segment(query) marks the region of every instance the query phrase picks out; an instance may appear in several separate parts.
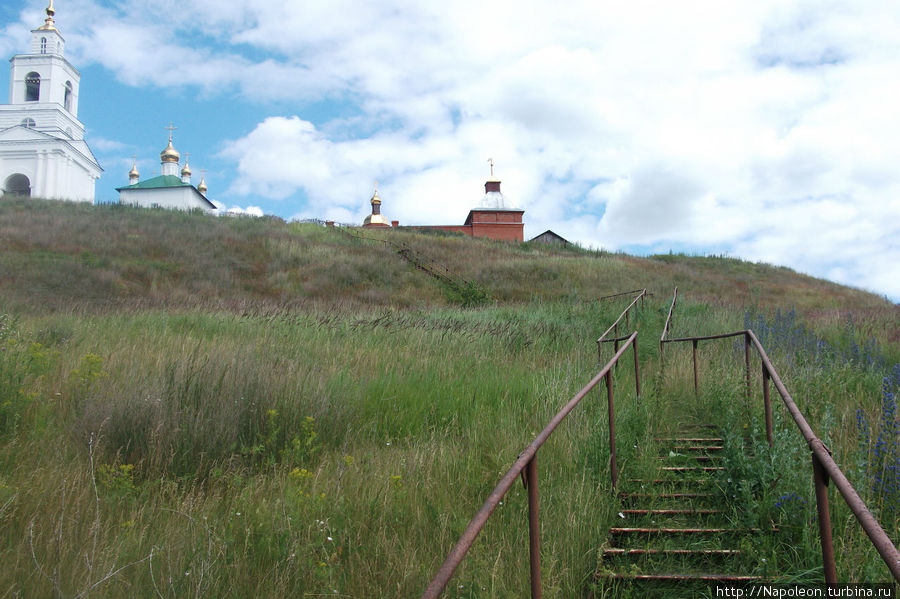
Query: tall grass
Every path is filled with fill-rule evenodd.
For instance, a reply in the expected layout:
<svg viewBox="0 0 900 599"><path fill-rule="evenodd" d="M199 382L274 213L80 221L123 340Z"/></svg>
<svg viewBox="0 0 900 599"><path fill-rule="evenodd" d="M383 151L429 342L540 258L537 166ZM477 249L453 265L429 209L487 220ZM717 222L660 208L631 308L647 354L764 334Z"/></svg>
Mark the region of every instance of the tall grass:
<svg viewBox="0 0 900 599"><path fill-rule="evenodd" d="M846 321L832 316L840 302L858 302L879 351L890 364L900 360L885 347L897 309L876 298L760 265L733 261L720 271L706 258L637 259L615 254L527 247L401 231L386 231L485 289L495 301L483 309L462 309L432 280L380 245L350 239L324 227L116 207L87 208L47 202L3 202L0 213L0 466L0 590L19 596L304 596L417 597L499 477L563 403L589 380L597 367L596 339L625 305L589 301L616 291L648 286L656 293L636 319L645 392L636 400L629 367L616 371L619 459L623 474L649 469L653 433L691 417L726 417L742 430L759 431L760 409L729 400L741 385L740 351L726 344L701 348L701 378L718 382L694 402L688 353L667 349L665 371L658 367L658 340L672 283L703 291L681 305L673 336L737 329L745 309L774 314L772 297L790 300L835 348L848 341ZM608 477L605 398L598 393L573 413L540 453L545 596L568 597L586 593L606 530L617 515ZM773 356L804 411L840 461L857 459L856 408L874 423L881 401L880 373L838 360L813 365L778 348ZM458 572L448 597L519 596L527 579L525 494L519 487L505 499ZM807 458L787 436L775 455L757 451L758 459L735 468L768 473L757 518L786 518L775 503L792 492L809 504ZM883 573L838 506L834 519L848 556L841 574L858 581ZM807 540L797 567L809 568Z"/></svg>

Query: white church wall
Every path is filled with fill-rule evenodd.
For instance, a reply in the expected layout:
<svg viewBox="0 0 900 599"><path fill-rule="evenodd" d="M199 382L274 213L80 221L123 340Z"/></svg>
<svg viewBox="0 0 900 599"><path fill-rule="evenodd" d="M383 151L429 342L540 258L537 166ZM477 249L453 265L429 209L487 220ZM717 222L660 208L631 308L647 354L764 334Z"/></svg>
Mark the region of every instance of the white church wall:
<svg viewBox="0 0 900 599"><path fill-rule="evenodd" d="M125 189L120 189L120 203L150 208L159 207L159 208L185 210L201 209L205 211L212 211L209 205L197 197L198 193L190 186L183 187L169 187L154 189L137 189L133 190Z"/></svg>

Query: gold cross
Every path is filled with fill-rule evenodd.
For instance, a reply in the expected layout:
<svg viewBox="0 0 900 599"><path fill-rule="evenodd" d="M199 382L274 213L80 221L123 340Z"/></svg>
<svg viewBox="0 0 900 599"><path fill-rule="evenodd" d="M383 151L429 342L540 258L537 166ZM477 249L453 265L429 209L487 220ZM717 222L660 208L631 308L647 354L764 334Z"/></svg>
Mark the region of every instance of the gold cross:
<svg viewBox="0 0 900 599"><path fill-rule="evenodd" d="M494 175L493 170L494 166L494 162L493 158L489 158L488 161L490 164L490 172L492 179Z"/></svg>
<svg viewBox="0 0 900 599"><path fill-rule="evenodd" d="M171 143L172 139L173 131L177 129L178 128L172 124L174 123L170 122L169 126L164 128L169 131L169 140Z"/></svg>

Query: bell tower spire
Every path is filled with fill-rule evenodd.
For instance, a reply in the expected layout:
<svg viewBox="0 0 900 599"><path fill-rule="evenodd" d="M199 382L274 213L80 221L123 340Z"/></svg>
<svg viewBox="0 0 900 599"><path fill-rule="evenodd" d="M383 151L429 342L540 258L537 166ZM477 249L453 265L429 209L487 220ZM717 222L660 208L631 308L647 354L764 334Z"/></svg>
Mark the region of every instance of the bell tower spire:
<svg viewBox="0 0 900 599"><path fill-rule="evenodd" d="M49 0L49 6L45 10L47 17L45 20L45 24L38 29L42 31L56 31L54 20L55 10L53 4L53 0Z"/></svg>

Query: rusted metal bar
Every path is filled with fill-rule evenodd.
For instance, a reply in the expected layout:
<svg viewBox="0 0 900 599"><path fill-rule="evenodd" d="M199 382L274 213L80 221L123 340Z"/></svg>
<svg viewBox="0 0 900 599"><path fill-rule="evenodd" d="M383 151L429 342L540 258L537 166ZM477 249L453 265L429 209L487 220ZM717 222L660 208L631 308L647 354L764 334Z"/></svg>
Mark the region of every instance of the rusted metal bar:
<svg viewBox="0 0 900 599"><path fill-rule="evenodd" d="M634 299L626 310L622 312L613 324L599 337L598 341L603 341L610 331L615 331L615 335L618 336L618 325L622 318L626 316L627 311L639 300L641 296L639 296L634 298Z"/></svg>
<svg viewBox="0 0 900 599"><path fill-rule="evenodd" d="M619 348L618 325L618 324L615 325L614 334L615 338L613 342L614 344L614 352L617 353ZM618 362L617 361L614 368L618 369Z"/></svg>
<svg viewBox="0 0 900 599"><path fill-rule="evenodd" d="M744 335L749 390L750 375L748 345L753 345L761 359L764 376L764 401L769 379L773 382L785 406L814 455L814 466L822 470L826 476L817 475L817 499L822 493L828 480L832 481L839 492L888 567L896 581L900 583L900 552L867 507L838 465L834 461L824 444L814 433L784 385L767 354L753 331L747 330L715 335L661 340L661 343L680 342L719 339ZM829 526L828 531L822 530L823 554L826 571L826 580L837 577L827 571L829 558L825 555L826 547L831 547ZM773 441L771 434L771 412L769 408L767 416L767 434L770 445ZM819 518L820 522L824 521L824 513L820 513ZM827 493L822 497L827 502ZM820 502L824 506L828 503Z"/></svg>
<svg viewBox="0 0 900 599"><path fill-rule="evenodd" d="M713 335L699 336L686 337L670 339L665 339L664 343L670 343L687 342L695 340L701 341L721 339L746 335L747 331L743 330L732 332Z"/></svg>
<svg viewBox="0 0 900 599"><path fill-rule="evenodd" d="M668 333L671 323L672 314L676 304L677 296L677 285L673 292L673 296L666 320L664 324L663 331L660 340L661 345L665 340L666 336Z"/></svg>
<svg viewBox="0 0 900 599"><path fill-rule="evenodd" d="M763 391L765 418L767 440L770 448L774 447L773 430L772 413L770 397L770 384L769 386L770 377L769 373L764 364L762 366Z"/></svg>
<svg viewBox="0 0 900 599"><path fill-rule="evenodd" d="M695 393L695 397L699 399L699 386L698 365L697 354L698 346L698 342L695 338L692 343L693 372Z"/></svg>
<svg viewBox="0 0 900 599"><path fill-rule="evenodd" d="M828 475L817 455L813 452L812 457L819 529L823 560L824 577L827 584L837 584L837 579L828 498Z"/></svg>
<svg viewBox="0 0 900 599"><path fill-rule="evenodd" d="M631 291L622 292L611 295L601 297L598 301L601 301L614 298L637 293L645 294L647 289L636 289Z"/></svg>
<svg viewBox="0 0 900 599"><path fill-rule="evenodd" d="M751 343L749 334L744 334L744 341L745 364L746 380L746 397L749 403L751 395L751 370L750 349ZM748 411L749 409L749 404L748 405Z"/></svg>
<svg viewBox="0 0 900 599"><path fill-rule="evenodd" d="M748 334L784 403L808 444L833 483L842 496L890 570L895 580L900 584L900 552L875 518L829 453L823 442L817 438L784 385L762 346L752 330L748 330Z"/></svg>
<svg viewBox="0 0 900 599"><path fill-rule="evenodd" d="M610 375L611 369L637 337L637 332L633 332L630 338L603 367L588 384L572 397L519 456L491 493L472 519L422 595L422 599L437 599L448 583L450 579L496 507L518 478L539 449L567 416L584 398L592 390L606 377Z"/></svg>
<svg viewBox="0 0 900 599"><path fill-rule="evenodd" d="M531 593L532 599L540 599L542 595L541 585L540 556L540 535L539 502L537 459L536 453L528 463L526 470L526 474L528 498L530 568L531 580Z"/></svg>
<svg viewBox="0 0 900 599"><path fill-rule="evenodd" d="M640 372L638 352L638 341L636 336L632 344L633 352L634 356L635 378L636 396L640 398L641 392L641 385Z"/></svg>
<svg viewBox="0 0 900 599"><path fill-rule="evenodd" d="M618 475L616 459L615 434L614 417L614 389L612 375L612 371L608 371L606 377L608 412L609 433L610 459L611 487L615 489L617 482Z"/></svg>

